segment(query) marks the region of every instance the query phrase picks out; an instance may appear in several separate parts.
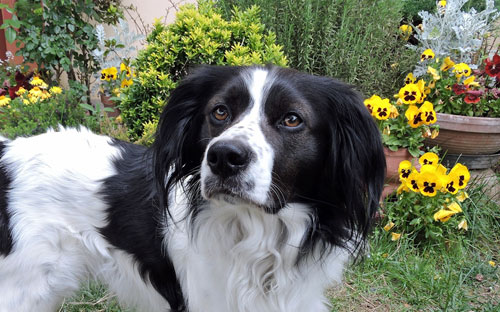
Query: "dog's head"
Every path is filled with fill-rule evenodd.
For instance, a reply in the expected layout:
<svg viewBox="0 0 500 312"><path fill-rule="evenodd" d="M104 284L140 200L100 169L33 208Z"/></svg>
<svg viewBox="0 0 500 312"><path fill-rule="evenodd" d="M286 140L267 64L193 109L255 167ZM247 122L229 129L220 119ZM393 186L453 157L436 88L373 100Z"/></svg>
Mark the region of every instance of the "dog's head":
<svg viewBox="0 0 500 312"><path fill-rule="evenodd" d="M203 200L252 205L271 214L277 213L291 203L306 203L311 210L311 232L307 244L319 241L342 246L354 235L365 235L378 203L384 179L385 162L378 131L360 96L349 86L329 78L313 76L289 69L274 67L218 67L204 66L198 68L173 91L161 118L154 147L155 159L155 172L160 189L168 196L166 191L179 181L186 185L193 203Z"/></svg>

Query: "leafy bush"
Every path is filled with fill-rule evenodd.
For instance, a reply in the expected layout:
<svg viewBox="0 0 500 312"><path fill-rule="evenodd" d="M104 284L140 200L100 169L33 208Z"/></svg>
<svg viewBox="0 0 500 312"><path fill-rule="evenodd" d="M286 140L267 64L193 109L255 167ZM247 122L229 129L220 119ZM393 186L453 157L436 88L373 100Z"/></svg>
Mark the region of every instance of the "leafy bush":
<svg viewBox="0 0 500 312"><path fill-rule="evenodd" d="M121 13L118 7L120 0L101 0L97 1L85 0L74 0L70 1L64 0L18 0L15 4L15 12L9 8L14 14L12 19L19 28L14 37L8 39L16 39L19 49L18 54L23 56L25 62L37 64L38 72L46 76L45 78L54 78L59 85L62 73L66 71L69 81L77 81L85 86L88 94L92 73L96 72L99 68L94 57L91 53L97 46L98 41L91 21L98 22L116 23ZM5 25L12 29L12 22L3 21Z"/></svg>
<svg viewBox="0 0 500 312"><path fill-rule="evenodd" d="M136 82L125 91L120 106L123 119L129 129L131 138L136 139L142 135L144 124L155 121L166 102L171 91L176 85L178 81L186 75L190 68L198 64L237 65L262 64L272 63L282 66L286 65L287 61L280 46L275 44L276 36L272 33L265 32L264 26L260 21L258 7L253 6L243 11L235 10L228 20L222 18L220 9L215 8L212 1L200 1L197 8L193 5L188 5L181 7L177 14L176 21L170 25L163 25L158 21L154 24L152 32L147 38L147 47L139 53L134 63L137 75Z"/></svg>
<svg viewBox="0 0 500 312"><path fill-rule="evenodd" d="M60 126L67 127L77 127L81 124L84 124L86 120L85 110L78 105L81 92L75 89L64 91L57 87L49 88L46 86L36 86L28 91L23 88L18 91L19 96L12 100L8 97L1 96L0 103L0 127L2 135L11 138L19 136L27 136L39 134L44 132L50 128L56 129Z"/></svg>
<svg viewBox="0 0 500 312"><path fill-rule="evenodd" d="M363 93L368 94L376 93L385 96L392 96L393 91L404 77L411 63L412 52L402 48L402 43L398 39L398 29L402 16L401 12L402 4L400 0L362 0L358 1L338 0L306 0L302 1L282 0L221 0L216 3L228 14L234 5L240 8L246 8L256 4L261 6L263 23L271 30L275 32L279 44L283 45L291 67L315 74L336 77L358 86Z"/></svg>

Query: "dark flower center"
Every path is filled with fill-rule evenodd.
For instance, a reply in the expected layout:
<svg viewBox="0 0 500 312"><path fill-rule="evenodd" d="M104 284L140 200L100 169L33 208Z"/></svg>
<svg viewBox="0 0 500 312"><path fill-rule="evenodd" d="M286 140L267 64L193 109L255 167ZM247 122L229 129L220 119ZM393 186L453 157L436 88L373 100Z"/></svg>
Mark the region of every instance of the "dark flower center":
<svg viewBox="0 0 500 312"><path fill-rule="evenodd" d="M423 183L424 187L424 192L430 193L434 193L434 190L436 186L436 183L430 183L426 181L426 182Z"/></svg>
<svg viewBox="0 0 500 312"><path fill-rule="evenodd" d="M456 188L454 186L454 182L452 181L449 183L448 183L446 187L450 193L452 193L456 191Z"/></svg>

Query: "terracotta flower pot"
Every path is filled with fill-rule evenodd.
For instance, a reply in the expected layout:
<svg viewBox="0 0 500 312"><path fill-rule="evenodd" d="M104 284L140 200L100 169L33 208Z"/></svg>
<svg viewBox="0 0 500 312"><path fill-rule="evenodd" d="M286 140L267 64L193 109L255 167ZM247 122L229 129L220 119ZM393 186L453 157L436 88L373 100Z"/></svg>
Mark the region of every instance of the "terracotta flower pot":
<svg viewBox="0 0 500 312"><path fill-rule="evenodd" d="M476 117L472 117L440 113L437 113L437 123L440 127L439 135L434 140L426 140L426 144L430 146L439 145L443 151L449 154L480 155L488 155L497 153L500 149L500 118Z"/></svg>
<svg viewBox="0 0 500 312"><path fill-rule="evenodd" d="M112 108L113 110L113 112L106 112L107 116L110 117L116 117L120 115L121 113L121 111L116 106L114 102L114 101L111 100L111 97L102 93L101 92L100 97L101 102L105 108Z"/></svg>
<svg viewBox="0 0 500 312"><path fill-rule="evenodd" d="M382 194L382 198L384 198L390 194L398 188L400 184L398 171L400 162L406 160L411 161L414 166L418 167L418 159L412 156L406 148L400 148L396 151L392 151L384 146L384 153L386 160L386 176L384 189Z"/></svg>

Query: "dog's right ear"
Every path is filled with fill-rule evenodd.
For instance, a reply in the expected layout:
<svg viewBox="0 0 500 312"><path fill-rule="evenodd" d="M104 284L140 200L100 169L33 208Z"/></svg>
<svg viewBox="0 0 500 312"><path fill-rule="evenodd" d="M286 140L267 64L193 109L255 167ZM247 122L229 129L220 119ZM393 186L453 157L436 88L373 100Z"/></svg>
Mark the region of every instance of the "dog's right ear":
<svg viewBox="0 0 500 312"><path fill-rule="evenodd" d="M158 187L160 206L166 205L169 190L179 181L183 181L186 176L198 174L207 142L201 139L202 126L204 122L204 107L217 91L232 77L238 75L240 67L200 66L179 83L176 89L172 91L168 102L161 115L153 146L154 178ZM188 188L190 180L193 184L197 180L195 176L187 182Z"/></svg>

